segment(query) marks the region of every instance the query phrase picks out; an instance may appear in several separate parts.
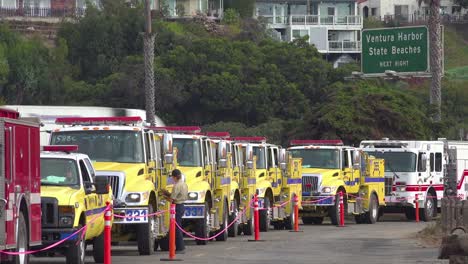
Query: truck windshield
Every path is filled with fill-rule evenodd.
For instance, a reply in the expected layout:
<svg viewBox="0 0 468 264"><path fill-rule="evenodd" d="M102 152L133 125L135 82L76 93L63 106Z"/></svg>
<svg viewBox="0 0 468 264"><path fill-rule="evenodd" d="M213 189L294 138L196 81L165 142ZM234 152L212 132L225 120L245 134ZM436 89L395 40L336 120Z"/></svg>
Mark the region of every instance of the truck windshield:
<svg viewBox="0 0 468 264"><path fill-rule="evenodd" d="M385 160L385 172L416 172L416 166L417 156L415 153L407 152L391 152L371 151L369 152L365 151L370 155L374 156L377 158L381 158Z"/></svg>
<svg viewBox="0 0 468 264"><path fill-rule="evenodd" d="M143 139L140 131L120 130L88 130L84 131L73 131L53 132L51 136L51 145L79 145L79 152L87 154L93 161L100 162L138 163L143 163L144 161Z"/></svg>
<svg viewBox="0 0 468 264"><path fill-rule="evenodd" d="M177 161L180 166L193 167L202 167L201 156L201 152L200 141L197 139L188 139L178 138L173 140L173 146L177 148Z"/></svg>
<svg viewBox="0 0 468 264"><path fill-rule="evenodd" d="M73 186L80 185L79 175L77 166L75 161L71 159L49 158L41 158L41 184L45 186L46 185L69 186Z"/></svg>
<svg viewBox="0 0 468 264"><path fill-rule="evenodd" d="M256 157L257 159L256 164L256 168L259 169L264 169L266 168L265 155L265 149L264 147L256 146L258 147L253 147L253 153Z"/></svg>
<svg viewBox="0 0 468 264"><path fill-rule="evenodd" d="M340 159L339 150L333 149L294 149L290 152L294 158L302 158L302 168L314 168L335 169L340 169Z"/></svg>

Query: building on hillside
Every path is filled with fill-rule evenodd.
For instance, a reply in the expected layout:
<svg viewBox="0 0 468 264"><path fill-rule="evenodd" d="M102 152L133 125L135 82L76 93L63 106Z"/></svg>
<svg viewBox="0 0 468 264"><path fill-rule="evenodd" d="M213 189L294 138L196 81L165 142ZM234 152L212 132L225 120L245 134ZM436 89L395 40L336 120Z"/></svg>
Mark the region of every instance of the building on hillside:
<svg viewBox="0 0 468 264"><path fill-rule="evenodd" d="M255 18L264 19L278 39L284 41L292 41L301 37L308 36L309 43L315 46L319 52L325 55L329 61L332 61L336 67L343 63L347 63L359 58L361 51L361 43L360 36L363 25L362 17L358 13L358 6L355 0L286 0L256 0Z"/></svg>
<svg viewBox="0 0 468 264"><path fill-rule="evenodd" d="M58 17L83 16L86 9L86 1L96 6L100 6L100 0L29 0L0 0L0 18L5 17Z"/></svg>
<svg viewBox="0 0 468 264"><path fill-rule="evenodd" d="M412 23L426 21L429 16L429 7L423 2L420 7L417 0L359 0L359 10L361 15L365 18L372 17L387 22L394 21L402 23ZM455 0L441 0L440 11L442 21L447 22L457 22L467 20L467 14L468 10L462 8L453 1Z"/></svg>
<svg viewBox="0 0 468 264"><path fill-rule="evenodd" d="M166 15L171 18L190 18L198 14L202 14L214 19L220 19L223 15L224 4L224 0L158 0L160 1L159 5L161 8L164 4L164 10L165 8L167 13Z"/></svg>

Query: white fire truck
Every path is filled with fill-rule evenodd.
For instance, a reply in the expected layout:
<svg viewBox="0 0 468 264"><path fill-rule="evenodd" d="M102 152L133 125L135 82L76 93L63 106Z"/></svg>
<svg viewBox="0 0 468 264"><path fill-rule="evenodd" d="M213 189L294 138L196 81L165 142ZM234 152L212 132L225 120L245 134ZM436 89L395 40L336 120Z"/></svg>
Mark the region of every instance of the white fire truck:
<svg viewBox="0 0 468 264"><path fill-rule="evenodd" d="M27 251L31 246L41 245L41 208L40 185L40 148L39 123L32 122L20 119L18 112L6 109L0 109L0 229L0 250L7 250L23 252ZM14 261L12 263L29 263L29 255L22 254L15 256L9 256L5 254L0 254L0 262Z"/></svg>
<svg viewBox="0 0 468 264"><path fill-rule="evenodd" d="M420 216L423 221L429 221L436 215L440 206L440 200L443 196L444 188L444 183L447 179L448 167L452 162L457 178L457 191L453 193L463 199L467 197L468 186L465 182L464 170L468 169L468 142L456 141L449 141L442 139L431 141L421 141L391 140L385 138L381 140L366 140L361 142L361 146L363 150L376 157L385 159L385 183L386 209L394 211L395 208L401 208L404 212L409 220L415 219L415 199L417 193L420 212ZM449 151L455 154L449 159Z"/></svg>

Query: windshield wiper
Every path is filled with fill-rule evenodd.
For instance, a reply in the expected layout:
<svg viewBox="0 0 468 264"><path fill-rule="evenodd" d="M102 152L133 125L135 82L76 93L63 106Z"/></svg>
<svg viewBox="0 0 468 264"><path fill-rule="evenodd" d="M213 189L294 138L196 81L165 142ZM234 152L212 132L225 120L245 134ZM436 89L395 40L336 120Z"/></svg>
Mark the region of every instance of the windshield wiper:
<svg viewBox="0 0 468 264"><path fill-rule="evenodd" d="M394 171L390 165L390 163L386 163L388 164L384 164L389 167L390 170L397 179L400 179L400 176Z"/></svg>

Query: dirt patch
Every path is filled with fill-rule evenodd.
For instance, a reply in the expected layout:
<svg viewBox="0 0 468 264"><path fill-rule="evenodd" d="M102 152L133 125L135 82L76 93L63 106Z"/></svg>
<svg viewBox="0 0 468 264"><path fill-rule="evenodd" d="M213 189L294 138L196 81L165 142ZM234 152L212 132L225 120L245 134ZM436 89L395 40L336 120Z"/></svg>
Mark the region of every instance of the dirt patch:
<svg viewBox="0 0 468 264"><path fill-rule="evenodd" d="M442 240L443 234L440 222L436 220L436 222L431 223L423 229L416 233L415 237L423 247L432 247L436 248L441 246L440 245Z"/></svg>

